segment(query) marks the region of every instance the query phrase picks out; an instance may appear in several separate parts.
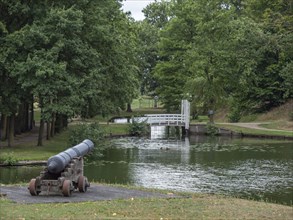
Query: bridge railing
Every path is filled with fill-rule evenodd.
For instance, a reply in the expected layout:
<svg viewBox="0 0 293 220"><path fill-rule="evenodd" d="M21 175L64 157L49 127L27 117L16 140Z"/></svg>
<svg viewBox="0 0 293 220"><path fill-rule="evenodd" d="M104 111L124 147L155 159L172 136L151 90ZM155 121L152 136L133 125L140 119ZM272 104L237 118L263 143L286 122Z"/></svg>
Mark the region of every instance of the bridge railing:
<svg viewBox="0 0 293 220"><path fill-rule="evenodd" d="M152 125L153 124L159 124L176 125L180 125L185 123L185 119L184 115L178 114L151 114L149 115L145 115L147 119L147 123Z"/></svg>

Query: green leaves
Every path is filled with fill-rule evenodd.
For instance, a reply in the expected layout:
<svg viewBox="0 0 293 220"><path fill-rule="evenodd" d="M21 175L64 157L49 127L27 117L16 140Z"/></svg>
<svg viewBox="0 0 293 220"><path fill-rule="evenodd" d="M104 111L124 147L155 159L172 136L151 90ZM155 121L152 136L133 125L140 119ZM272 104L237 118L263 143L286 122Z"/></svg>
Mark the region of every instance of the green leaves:
<svg viewBox="0 0 293 220"><path fill-rule="evenodd" d="M56 113L70 116L77 114L88 117L98 113L110 111L129 102L136 95L137 83L137 71L136 38L132 24L120 10L121 4L114 0L109 1L97 2L80 1L74 4L69 1L58 2L54 3L46 2L32 4L25 1L16 1L13 5L9 2L1 1L0 5L3 12L0 17L0 40L3 44L0 55L2 59L0 65L2 83L1 88L1 95L7 94L1 98L7 100L12 94L19 94L16 99L21 99L21 94L25 93L32 94L42 100L43 115L46 120L50 120L50 115ZM15 24L12 16L21 20L23 15L24 21L19 25ZM3 108L17 104L17 102L3 104ZM9 88L13 88L18 91L10 91ZM4 24L8 25L7 31Z"/></svg>
<svg viewBox="0 0 293 220"><path fill-rule="evenodd" d="M174 5L171 18L160 32L159 49L161 60L155 67L155 76L159 83L158 91L165 106L176 109L182 96L192 98L195 106L205 112L209 109L214 109L226 103L229 98L235 99L233 109L248 111L265 111L282 103L292 95L291 85L292 81L288 74L291 68L292 52L292 24L292 11L288 10L292 5L287 1L280 0L276 1L256 1L252 0L242 1L224 1L214 0L210 1L204 0L195 1L189 0L173 1Z"/></svg>

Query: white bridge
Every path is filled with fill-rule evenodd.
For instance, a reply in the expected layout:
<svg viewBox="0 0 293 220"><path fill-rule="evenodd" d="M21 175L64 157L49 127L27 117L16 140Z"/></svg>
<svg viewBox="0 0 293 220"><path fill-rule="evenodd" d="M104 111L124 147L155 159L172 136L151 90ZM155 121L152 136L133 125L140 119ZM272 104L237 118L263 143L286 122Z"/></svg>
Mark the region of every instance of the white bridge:
<svg viewBox="0 0 293 220"><path fill-rule="evenodd" d="M189 130L190 116L190 103L186 100L182 100L181 107L181 114L148 114L143 117L145 122L151 125L168 126L176 126L185 127L186 130Z"/></svg>

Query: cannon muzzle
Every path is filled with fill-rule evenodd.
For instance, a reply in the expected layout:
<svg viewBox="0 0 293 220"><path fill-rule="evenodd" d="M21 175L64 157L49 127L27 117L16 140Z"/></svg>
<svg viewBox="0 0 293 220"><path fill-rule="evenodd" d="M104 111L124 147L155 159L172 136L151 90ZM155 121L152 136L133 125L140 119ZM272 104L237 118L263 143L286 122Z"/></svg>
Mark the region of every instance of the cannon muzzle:
<svg viewBox="0 0 293 220"><path fill-rule="evenodd" d="M82 157L89 153L94 147L94 145L92 141L88 139L86 139L81 143L58 154L49 158L47 162L47 167L49 172L55 174L57 174L64 170L65 168L73 158L78 157Z"/></svg>

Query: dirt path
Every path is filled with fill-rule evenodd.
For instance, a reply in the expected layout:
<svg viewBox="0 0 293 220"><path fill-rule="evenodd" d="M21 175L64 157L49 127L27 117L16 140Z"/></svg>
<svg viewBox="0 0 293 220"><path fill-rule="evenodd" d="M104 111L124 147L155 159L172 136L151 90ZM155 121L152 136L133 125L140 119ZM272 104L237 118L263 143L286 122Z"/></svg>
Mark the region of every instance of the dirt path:
<svg viewBox="0 0 293 220"><path fill-rule="evenodd" d="M16 135L14 138L13 146L16 146L27 143L32 143L35 147L37 144L38 139L39 125L37 125L30 131L25 133L19 134L21 135ZM3 142L0 142L0 147L7 147L7 141ZM46 138L46 134L47 130L46 131L46 126L44 126L43 140L47 139Z"/></svg>
<svg viewBox="0 0 293 220"><path fill-rule="evenodd" d="M121 187L116 187L103 185L91 184L91 187L88 188L87 192L83 193L77 192L73 192L71 197L65 197L60 194L52 194L48 195L44 192L41 192L39 196L31 196L26 186L0 186L0 193L2 197L6 197L14 202L19 203L27 204L38 203L58 203L81 202L90 201L109 200L120 199L143 198L177 198L181 197L173 194L164 194L160 193L137 190L128 189Z"/></svg>

